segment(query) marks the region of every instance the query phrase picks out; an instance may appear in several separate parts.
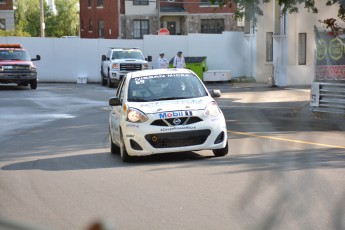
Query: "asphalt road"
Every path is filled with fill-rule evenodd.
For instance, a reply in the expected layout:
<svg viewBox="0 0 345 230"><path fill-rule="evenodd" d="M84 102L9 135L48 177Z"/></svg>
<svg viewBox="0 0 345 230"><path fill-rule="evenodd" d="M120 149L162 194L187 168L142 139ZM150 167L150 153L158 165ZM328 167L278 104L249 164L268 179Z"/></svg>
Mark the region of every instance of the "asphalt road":
<svg viewBox="0 0 345 230"><path fill-rule="evenodd" d="M27 225L38 225L46 229L85 229L97 220L111 229L147 229L151 230L194 229L345 229L345 152L344 117L335 115L311 114L308 108L309 90L302 88L270 88L263 85L253 85L207 84L208 88L219 88L223 93L222 98L217 99L227 119L230 149L230 154L224 157L214 158L211 151L202 151L144 157L130 163L122 163L119 156L110 154L108 143L108 98L115 94L115 89L109 89L96 84L39 84L37 90L0 85L0 218L0 222L13 221Z"/></svg>

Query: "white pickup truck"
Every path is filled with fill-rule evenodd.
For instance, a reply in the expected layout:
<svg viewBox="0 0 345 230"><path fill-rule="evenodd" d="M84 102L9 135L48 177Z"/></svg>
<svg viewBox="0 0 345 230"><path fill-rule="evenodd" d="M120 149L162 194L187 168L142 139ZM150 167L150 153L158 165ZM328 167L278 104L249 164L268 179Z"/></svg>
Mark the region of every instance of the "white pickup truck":
<svg viewBox="0 0 345 230"><path fill-rule="evenodd" d="M101 66L101 81L102 85L106 85L110 88L113 87L117 87L119 83L123 76L129 72L144 70L149 68L148 62L153 60L151 56L145 58L140 49L136 48L110 48L106 55L102 55Z"/></svg>

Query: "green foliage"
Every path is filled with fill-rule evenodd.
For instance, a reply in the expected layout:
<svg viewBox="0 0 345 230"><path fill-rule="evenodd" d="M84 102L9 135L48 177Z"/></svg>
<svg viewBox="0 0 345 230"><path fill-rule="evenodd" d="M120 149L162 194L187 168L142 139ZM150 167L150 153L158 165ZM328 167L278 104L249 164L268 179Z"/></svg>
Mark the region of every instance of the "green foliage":
<svg viewBox="0 0 345 230"><path fill-rule="evenodd" d="M46 33L53 37L70 36L75 36L79 34L79 5L78 7L79 0L55 0L55 2L57 13L56 15L51 15L47 21L46 26L47 24Z"/></svg>
<svg viewBox="0 0 345 230"><path fill-rule="evenodd" d="M0 36L15 36L28 37L32 36L29 33L18 30L12 30L8 31L10 30L3 31L5 30L0 30Z"/></svg>
<svg viewBox="0 0 345 230"><path fill-rule="evenodd" d="M248 20L253 20L254 26L257 20L257 16L263 15L263 12L260 7L262 3L264 4L270 2L271 0L231 0L237 7L235 14L235 18L238 20L243 19L244 16ZM309 12L314 13L318 13L318 10L315 5L315 0L278 0L279 4L282 8L282 13L285 14L298 13L298 6L303 5ZM338 16L341 20L345 21L345 0L328 0L326 1L320 1L326 4L324 6L330 6L335 4L339 4Z"/></svg>
<svg viewBox="0 0 345 230"><path fill-rule="evenodd" d="M60 37L66 35L78 35L79 27L79 0L55 0L56 9L56 13L51 11L45 0L43 1L44 7L45 37ZM23 32L24 34L28 34L34 37L40 36L41 33L40 28L40 0L22 0L14 2L15 10L15 19L16 29Z"/></svg>

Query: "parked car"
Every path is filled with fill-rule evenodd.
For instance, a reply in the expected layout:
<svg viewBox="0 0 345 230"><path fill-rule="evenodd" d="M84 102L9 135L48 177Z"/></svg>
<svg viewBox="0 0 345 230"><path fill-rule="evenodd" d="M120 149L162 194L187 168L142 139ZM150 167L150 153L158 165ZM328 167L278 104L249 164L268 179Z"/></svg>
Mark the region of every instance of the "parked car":
<svg viewBox="0 0 345 230"><path fill-rule="evenodd" d="M188 69L153 69L127 73L117 89L116 96L109 99L110 110L109 123L109 129L110 149L112 153L120 153L122 160L127 161L131 160L132 156L142 156L154 154L203 150L212 150L215 156L223 156L228 154L227 128L224 116L213 97L220 97L222 93L218 90L213 90L209 92L203 83L195 73Z"/></svg>
<svg viewBox="0 0 345 230"><path fill-rule="evenodd" d="M15 83L19 86L27 86L30 84L30 89L37 89L37 69L33 62L40 60L40 55L36 55L37 58L31 59L29 53L19 44L0 44L0 83L4 83L6 84L11 83Z"/></svg>
<svg viewBox="0 0 345 230"><path fill-rule="evenodd" d="M151 55L144 59L144 56L140 49L136 48L110 48L107 53L107 55L102 55L101 66L101 81L102 85L106 85L110 88L113 87L117 87L119 83L126 73L141 70L145 70L149 68L148 62L152 61Z"/></svg>

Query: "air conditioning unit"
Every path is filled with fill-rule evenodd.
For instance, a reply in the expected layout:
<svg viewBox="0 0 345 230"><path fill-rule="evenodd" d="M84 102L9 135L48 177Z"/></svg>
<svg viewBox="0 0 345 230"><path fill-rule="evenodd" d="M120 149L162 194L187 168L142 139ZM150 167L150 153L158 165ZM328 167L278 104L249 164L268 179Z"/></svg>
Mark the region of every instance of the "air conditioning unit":
<svg viewBox="0 0 345 230"><path fill-rule="evenodd" d="M175 0L168 0L168 2L175 2Z"/></svg>

